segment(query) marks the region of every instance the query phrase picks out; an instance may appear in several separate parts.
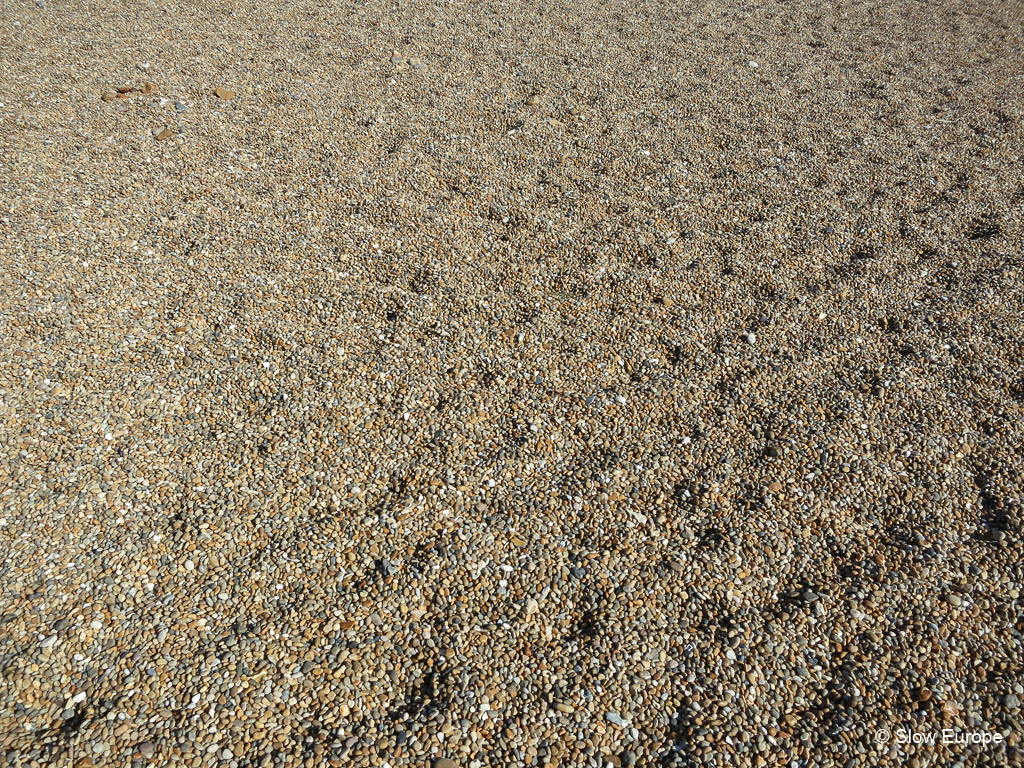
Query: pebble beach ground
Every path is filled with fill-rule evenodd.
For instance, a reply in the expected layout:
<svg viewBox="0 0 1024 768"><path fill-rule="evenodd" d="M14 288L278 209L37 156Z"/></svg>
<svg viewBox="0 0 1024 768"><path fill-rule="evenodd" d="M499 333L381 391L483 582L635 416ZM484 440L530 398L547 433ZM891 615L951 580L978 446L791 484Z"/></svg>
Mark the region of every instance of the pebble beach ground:
<svg viewBox="0 0 1024 768"><path fill-rule="evenodd" d="M0 25L0 766L382 766L894 766L1021 765L1024 690L1022 522L1024 44L1020 3L553 3L2 3Z"/></svg>

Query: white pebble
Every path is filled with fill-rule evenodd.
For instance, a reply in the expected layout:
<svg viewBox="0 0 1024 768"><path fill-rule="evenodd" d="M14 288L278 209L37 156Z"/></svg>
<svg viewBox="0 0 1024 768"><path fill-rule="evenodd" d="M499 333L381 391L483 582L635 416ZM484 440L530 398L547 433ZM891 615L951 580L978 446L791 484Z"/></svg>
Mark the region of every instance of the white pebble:
<svg viewBox="0 0 1024 768"><path fill-rule="evenodd" d="M93 620L90 624L90 628L96 630L102 629L102 625L101 621L97 620Z"/></svg>
<svg viewBox="0 0 1024 768"><path fill-rule="evenodd" d="M756 344L756 335L753 333L748 333L745 337L746 342L750 344Z"/></svg>
<svg viewBox="0 0 1024 768"><path fill-rule="evenodd" d="M76 694L72 699L73 703L78 704L82 702L86 699L87 695L84 691Z"/></svg>
<svg viewBox="0 0 1024 768"><path fill-rule="evenodd" d="M754 61L747 62L749 63L747 64L752 68L758 68L759 66L758 62Z"/></svg>
<svg viewBox="0 0 1024 768"><path fill-rule="evenodd" d="M192 571L195 567L195 565L193 561L189 560L187 560L184 565L186 571Z"/></svg>
<svg viewBox="0 0 1024 768"><path fill-rule="evenodd" d="M626 402L626 398L618 394L615 398L615 402L619 404L625 404Z"/></svg>
<svg viewBox="0 0 1024 768"><path fill-rule="evenodd" d="M50 648L56 643L57 639L57 635L52 635L41 641L40 645L44 648Z"/></svg>

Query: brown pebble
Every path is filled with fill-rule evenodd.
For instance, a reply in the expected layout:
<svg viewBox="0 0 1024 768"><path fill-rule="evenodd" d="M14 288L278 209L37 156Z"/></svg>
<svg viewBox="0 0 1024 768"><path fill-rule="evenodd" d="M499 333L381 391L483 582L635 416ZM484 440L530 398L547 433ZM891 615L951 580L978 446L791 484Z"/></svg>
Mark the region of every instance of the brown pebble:
<svg viewBox="0 0 1024 768"><path fill-rule="evenodd" d="M110 91L106 91L101 94L101 99L105 102L109 102L113 101L117 98L117 94Z"/></svg>
<svg viewBox="0 0 1024 768"><path fill-rule="evenodd" d="M173 136L173 131L169 128L165 128L157 134L156 137L157 140L162 141L169 139Z"/></svg>
<svg viewBox="0 0 1024 768"><path fill-rule="evenodd" d="M129 86L121 86L116 88L117 92L121 94L126 94L131 93L134 89Z"/></svg>
<svg viewBox="0 0 1024 768"><path fill-rule="evenodd" d="M530 106L535 106L539 105L541 100L539 95L534 94L528 98L526 103Z"/></svg>
<svg viewBox="0 0 1024 768"><path fill-rule="evenodd" d="M434 768L459 768L458 764L454 761L446 758L436 759L434 763Z"/></svg>
<svg viewBox="0 0 1024 768"><path fill-rule="evenodd" d="M657 302L663 306L668 307L672 307L675 303L673 299L666 297L658 297Z"/></svg>
<svg viewBox="0 0 1024 768"><path fill-rule="evenodd" d="M155 93L159 90L157 85L151 82L145 82L142 87L142 94L151 94Z"/></svg>
<svg viewBox="0 0 1024 768"><path fill-rule="evenodd" d="M782 483L774 482L768 486L768 491L775 493L781 492L783 489Z"/></svg>
<svg viewBox="0 0 1024 768"><path fill-rule="evenodd" d="M234 92L227 90L223 88L218 88L214 91L216 96L223 100L230 100L234 98L235 94Z"/></svg>
<svg viewBox="0 0 1024 768"><path fill-rule="evenodd" d="M921 688L918 693L917 700L920 702L925 702L929 700L932 696L932 690L925 688Z"/></svg>

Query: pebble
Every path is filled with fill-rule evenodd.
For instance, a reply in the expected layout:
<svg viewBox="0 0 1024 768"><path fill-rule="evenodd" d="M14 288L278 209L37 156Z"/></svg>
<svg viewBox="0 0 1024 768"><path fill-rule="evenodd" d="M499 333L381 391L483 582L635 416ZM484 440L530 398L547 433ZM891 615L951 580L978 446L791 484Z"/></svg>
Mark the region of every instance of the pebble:
<svg viewBox="0 0 1024 768"><path fill-rule="evenodd" d="M154 136L159 141L164 141L173 137L174 133L169 127L165 127Z"/></svg>
<svg viewBox="0 0 1024 768"><path fill-rule="evenodd" d="M105 102L110 102L114 101L117 97L117 93L110 91L106 91L101 94L101 100Z"/></svg>
<svg viewBox="0 0 1024 768"><path fill-rule="evenodd" d="M231 100L235 97L235 93L222 87L217 87L214 92L217 97L222 100Z"/></svg>
<svg viewBox="0 0 1024 768"><path fill-rule="evenodd" d="M50 100L103 97L96 85L127 77L92 55L111 37L154 38L153 20L98 7L39 14L17 7L20 67L8 68L8 91L22 93L7 133L0 271L18 278L0 297L6 343L0 374L0 548L0 667L8 706L0 709L1 765L262 766L531 766L739 765L952 764L964 749L887 750L872 740L878 727L1019 731L1021 509L1017 277L1009 234L970 239L988 215L1012 209L1013 115L997 116L991 91L959 82L980 67L881 68L887 53L857 37L878 26L863 7L819 11L829 50L852 51L878 84L807 66L749 92L743 25L760 28L764 60L786 53L767 16L716 15L702 32L728 49L677 60L662 8L637 5L638 39L616 45L613 22L594 22L605 44L596 59L573 44L567 8L546 5L538 39L538 9L522 4L460 15L453 6L404 19L402 40L360 38L367 9L322 7L225 26L227 16L177 14L170 44L136 77L163 81L106 107L65 116ZM940 121L926 129L914 112L939 83L974 96L973 121L988 137ZM187 132L139 145L140 136L178 103L189 105ZM248 84L245 97L219 109L191 109L222 80ZM967 36L999 34L1000 10L958 20ZM435 76L407 76L396 48L421 51ZM56 24L73 30L54 65L44 50ZM900 131L861 120L874 103ZM995 765L1015 757L1009 748L977 753ZM830 82L850 98L821 102Z"/></svg>
<svg viewBox="0 0 1024 768"><path fill-rule="evenodd" d="M176 111L181 112L185 112L189 109L187 105L180 101L175 101L175 107Z"/></svg>

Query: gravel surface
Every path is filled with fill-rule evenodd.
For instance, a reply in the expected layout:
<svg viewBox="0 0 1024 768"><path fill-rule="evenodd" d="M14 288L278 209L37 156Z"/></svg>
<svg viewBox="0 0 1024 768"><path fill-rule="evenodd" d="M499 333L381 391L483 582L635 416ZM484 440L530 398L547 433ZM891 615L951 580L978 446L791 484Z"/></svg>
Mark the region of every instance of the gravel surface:
<svg viewBox="0 0 1024 768"><path fill-rule="evenodd" d="M1 0L0 28L0 766L433 766L837 766L1021 765L1022 755L1024 283L1022 276L1024 17L1020 3L719 3L677 8L655 3L199 3L82 4ZM903 744L909 731L940 739L941 729L1000 738L996 744Z"/></svg>

